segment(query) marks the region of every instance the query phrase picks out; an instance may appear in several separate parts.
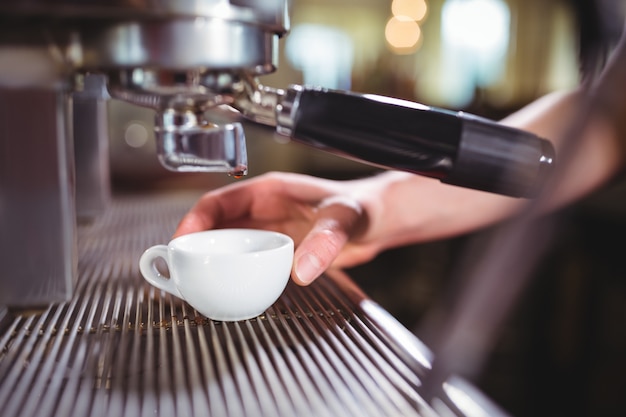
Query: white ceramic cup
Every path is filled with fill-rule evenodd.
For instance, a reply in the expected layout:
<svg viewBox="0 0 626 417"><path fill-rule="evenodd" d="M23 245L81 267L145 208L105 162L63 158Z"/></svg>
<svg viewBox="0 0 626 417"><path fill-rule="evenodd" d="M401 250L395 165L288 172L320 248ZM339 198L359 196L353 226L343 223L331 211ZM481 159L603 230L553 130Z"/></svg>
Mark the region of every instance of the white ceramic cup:
<svg viewBox="0 0 626 417"><path fill-rule="evenodd" d="M294 247L293 241L289 236L271 231L248 229L217 229L184 235L174 239L167 245L158 245L148 248L142 255L139 263L141 273L149 283L186 301L199 312L209 318L221 321L232 321L248 319L260 315L278 299L288 282L293 261ZM169 278L160 273L157 267L157 262L160 257L166 262L169 272Z"/></svg>

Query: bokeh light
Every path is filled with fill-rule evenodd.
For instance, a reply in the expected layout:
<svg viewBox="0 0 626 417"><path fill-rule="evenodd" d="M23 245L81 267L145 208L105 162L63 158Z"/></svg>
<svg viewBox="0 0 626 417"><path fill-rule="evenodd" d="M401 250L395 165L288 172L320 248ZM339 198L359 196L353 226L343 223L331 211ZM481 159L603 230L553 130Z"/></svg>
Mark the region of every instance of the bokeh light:
<svg viewBox="0 0 626 417"><path fill-rule="evenodd" d="M425 0L393 0L391 7L392 13L395 17L401 16L405 16L413 20L418 22L422 21L425 17L427 12L427 4Z"/></svg>
<svg viewBox="0 0 626 417"><path fill-rule="evenodd" d="M452 43L477 51L485 51L489 53L498 53L505 48L509 38L509 10L507 4L500 0L447 0L442 9L442 32L444 39Z"/></svg>
<svg viewBox="0 0 626 417"><path fill-rule="evenodd" d="M418 23L414 20L405 16L395 16L390 18L385 29L385 37L390 46L399 52L403 52L400 50L414 49L417 47L421 37L421 30Z"/></svg>
<svg viewBox="0 0 626 417"><path fill-rule="evenodd" d="M300 24L293 28L289 37L287 38L285 52L288 60L294 68L302 71L305 84L337 89L350 89L351 83L351 74L354 57L354 50L352 40L349 35L340 29L322 25L312 24Z"/></svg>

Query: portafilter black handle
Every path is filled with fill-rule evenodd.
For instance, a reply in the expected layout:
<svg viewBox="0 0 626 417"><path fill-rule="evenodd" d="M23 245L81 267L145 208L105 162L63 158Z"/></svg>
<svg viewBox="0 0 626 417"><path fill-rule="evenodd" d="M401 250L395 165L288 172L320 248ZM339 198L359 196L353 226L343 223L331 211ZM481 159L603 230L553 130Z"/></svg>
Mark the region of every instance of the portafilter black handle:
<svg viewBox="0 0 626 417"><path fill-rule="evenodd" d="M508 127L474 115L435 108L412 102L388 97L319 88L293 86L286 90L278 105L277 131L297 141L346 157L384 168L401 170L439 179L444 183L517 197L532 197L553 166L555 151L550 142L525 131Z"/></svg>

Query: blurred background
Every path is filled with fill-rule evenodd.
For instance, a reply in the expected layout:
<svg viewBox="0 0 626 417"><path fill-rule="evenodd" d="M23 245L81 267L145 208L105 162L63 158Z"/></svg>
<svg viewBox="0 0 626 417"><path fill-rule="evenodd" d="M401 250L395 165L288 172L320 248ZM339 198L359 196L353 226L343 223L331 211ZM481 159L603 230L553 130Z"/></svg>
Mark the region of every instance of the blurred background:
<svg viewBox="0 0 626 417"><path fill-rule="evenodd" d="M576 86L579 78L575 21L569 0L340 0L293 0L291 10L291 32L281 40L278 71L260 79L264 84L279 88L295 83L380 94L422 102L431 106L468 111L495 119L501 118L547 92ZM112 125L112 173L121 185L129 186L128 181L160 180L167 175L154 158L152 136L153 112L114 102L111 109ZM284 170L343 176L371 172L369 168L292 144L276 143L270 130L250 126L246 129L250 151L250 174L255 175L270 170Z"/></svg>
<svg viewBox="0 0 626 417"><path fill-rule="evenodd" d="M290 34L281 40L278 72L262 78L262 83L279 88L294 83L380 94L417 101L432 106L465 111L498 120L548 92L576 87L580 80L577 26L571 0L292 0ZM502 331L484 369L475 384L505 409L515 416L574 415L613 416L626 415L626 269L621 241L626 229L626 187L620 177L600 191L559 213L566 225L538 268L529 288ZM392 250L380 255L375 261L347 271L368 294L428 344L429 335L420 324L426 312L455 285L450 279L453 266L470 241L489 231L483 231L467 236ZM114 193L170 189L205 191L237 180L222 174L171 174L159 165L155 156L152 111L110 101L110 165ZM377 169L279 139L267 128L245 124L248 145L249 177L276 170L298 172L329 178L346 179L375 174ZM626 2L619 0L601 0L612 14L605 20L621 30Z"/></svg>

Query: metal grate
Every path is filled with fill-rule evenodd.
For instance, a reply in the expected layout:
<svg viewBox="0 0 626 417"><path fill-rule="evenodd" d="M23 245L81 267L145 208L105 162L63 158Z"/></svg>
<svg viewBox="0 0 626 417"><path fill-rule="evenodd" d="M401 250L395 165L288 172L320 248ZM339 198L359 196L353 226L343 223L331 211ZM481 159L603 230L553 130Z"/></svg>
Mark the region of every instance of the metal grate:
<svg viewBox="0 0 626 417"><path fill-rule="evenodd" d="M402 416L432 415L433 411L418 394L420 375L427 367L417 339L408 337L408 342L398 344L388 334L397 323L381 326L374 316L384 313L341 274L324 277L309 287L303 288L290 284L281 298L259 318L229 323L212 321L198 314L185 303L148 285L139 275L137 261L142 251L152 244L166 242L180 217L195 200L195 195L162 196L117 198L105 215L93 224L81 226L79 241L79 283L73 299L67 303L51 305L43 312L10 312L0 320L0 402L3 416L311 416Z"/></svg>

